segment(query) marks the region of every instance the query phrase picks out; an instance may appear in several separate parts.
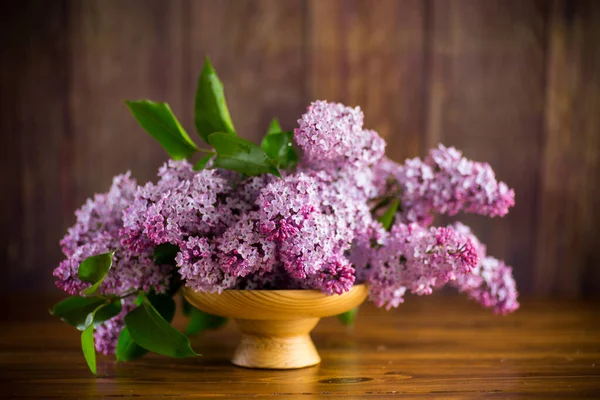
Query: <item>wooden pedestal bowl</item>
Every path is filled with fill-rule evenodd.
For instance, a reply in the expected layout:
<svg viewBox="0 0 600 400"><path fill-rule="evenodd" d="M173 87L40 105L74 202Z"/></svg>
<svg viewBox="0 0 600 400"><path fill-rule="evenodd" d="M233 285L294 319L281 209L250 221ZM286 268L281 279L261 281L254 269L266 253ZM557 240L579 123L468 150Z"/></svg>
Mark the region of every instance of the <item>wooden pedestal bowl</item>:
<svg viewBox="0 0 600 400"><path fill-rule="evenodd" d="M232 358L232 363L241 367L272 369L295 369L317 365L321 360L309 334L322 317L334 316L350 310L361 304L367 298L368 290L367 285L356 285L349 291L341 295L328 295L316 290L227 290L220 294L214 293L197 292L189 288L184 288L184 296L192 305L205 312L235 320L242 333L242 338Z"/></svg>

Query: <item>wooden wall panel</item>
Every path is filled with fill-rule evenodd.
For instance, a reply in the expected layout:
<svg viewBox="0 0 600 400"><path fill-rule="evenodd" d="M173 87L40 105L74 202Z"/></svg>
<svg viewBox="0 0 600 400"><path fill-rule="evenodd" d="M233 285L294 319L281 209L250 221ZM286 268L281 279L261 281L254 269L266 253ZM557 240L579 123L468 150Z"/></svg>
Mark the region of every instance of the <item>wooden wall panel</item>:
<svg viewBox="0 0 600 400"><path fill-rule="evenodd" d="M429 148L441 142L462 149L467 157L489 162L495 170L498 178L514 188L516 193L516 205L505 219L490 220L476 215L463 218L488 246L488 252L514 266L520 288L526 292L530 290L537 205L536 197L539 171L540 151L544 117L545 79L545 25L547 10L544 2L514 0L482 1L441 1L433 1L431 28L431 76L429 80L428 113L426 140Z"/></svg>
<svg viewBox="0 0 600 400"><path fill-rule="evenodd" d="M2 217L0 262L7 276L2 281L1 287L35 290L53 285L49 276L49 264L57 260L60 252L56 241L63 233L65 212L63 190L68 184L65 180L64 149L63 145L69 136L69 129L65 94L69 71L64 68L67 55L66 4L62 0L52 3L44 2L16 2L1 5L0 14L6 18L1 25L3 42L0 59L1 89L1 112L2 142L0 146L0 157L2 181L2 194L0 203Z"/></svg>
<svg viewBox="0 0 600 400"><path fill-rule="evenodd" d="M284 128L292 128L311 100L326 99L363 107L367 127L377 130L388 140L388 156L397 161L423 154L439 141L463 150L468 157L491 162L499 178L516 189L517 205L506 219L490 220L472 215L464 218L487 244L490 253L512 264L522 293L575 297L597 293L600 286L600 259L595 248L600 232L600 78L600 3L593 0L402 0L283 0L176 0L167 2L156 0L25 0L2 4L0 30L6 41L0 48L1 188L0 262L7 276L0 288L48 290L52 287L51 271L61 259L58 241L74 220L73 212L89 195L107 190L113 175L130 169L141 183L154 178L157 168L168 157L159 145L139 127L123 103L124 98L144 98L169 102L184 126L193 132L193 100L197 77L208 54L223 80L233 120L241 136L257 141L274 115L279 117Z"/></svg>
<svg viewBox="0 0 600 400"><path fill-rule="evenodd" d="M561 1L553 1L550 26L545 136L543 146L542 176L539 192L537 244L534 274L534 292L545 295L558 294L574 298L580 294L597 295L600 284L599 224L600 220L600 23L600 3L596 1Z"/></svg>
<svg viewBox="0 0 600 400"><path fill-rule="evenodd" d="M70 1L70 57L69 61L70 81L68 96L70 106L69 113L71 121L73 162L72 169L76 205L80 204L93 193L106 191L110 185L112 176L130 170L141 183L155 178L157 168L169 157L158 143L139 126L124 103L123 99L146 99L168 102L176 115L180 115L184 105L182 101L182 51L183 41L181 29L183 11L181 1L112 0L104 1Z"/></svg>
<svg viewBox="0 0 600 400"><path fill-rule="evenodd" d="M378 131L388 142L387 155L397 161L420 155L424 117L423 81L424 77L424 15L425 3L421 1L379 1L375 3L367 0L351 1L315 1L309 1L309 39L310 55L309 68L310 74L309 83L311 100L323 99L361 107L365 114L365 127Z"/></svg>
<svg viewBox="0 0 600 400"><path fill-rule="evenodd" d="M308 103L305 87L305 6L303 0L262 0L258 1L242 0L208 1L190 1L187 13L186 35L188 42L186 52L187 63L185 75L188 79L185 86L186 102L192 107L197 77L203 66L205 57L209 56L223 82L231 115L238 134L243 137L258 142L266 130L272 118L277 115L284 129L292 129ZM192 121L192 110L190 106L188 119Z"/></svg>

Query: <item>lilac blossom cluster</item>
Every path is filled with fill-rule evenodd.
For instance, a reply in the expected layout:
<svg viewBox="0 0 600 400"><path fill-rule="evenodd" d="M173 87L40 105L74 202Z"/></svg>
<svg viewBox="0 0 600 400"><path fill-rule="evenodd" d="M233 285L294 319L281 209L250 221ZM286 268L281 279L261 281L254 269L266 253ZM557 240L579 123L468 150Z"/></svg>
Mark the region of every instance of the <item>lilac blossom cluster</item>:
<svg viewBox="0 0 600 400"><path fill-rule="evenodd" d="M346 255L351 251L353 238L374 222L368 206L368 198L374 194L373 180L370 167L383 156L385 143L375 132L362 129L363 116L360 109L322 102L313 104L299 122L300 126L294 133L295 141L303 151L302 163L296 170L284 172L281 179L254 177L227 188L227 193L223 193L224 202L216 207L223 215L223 223L228 226L222 230L197 230L170 242L181 246L176 258L178 270L184 279L186 285L198 290L219 292L226 289L302 288L319 289L328 294L341 293L350 289L355 281L355 269ZM139 215L133 216L132 220L146 220L148 212L141 206ZM140 229L132 225L133 237Z"/></svg>
<svg viewBox="0 0 600 400"><path fill-rule="evenodd" d="M514 203L514 191L503 182L497 181L489 164L476 162L466 159L458 150L438 145L423 161L418 158L406 160L405 164L398 164L384 157L373 167L374 184L377 195L371 202L377 207L379 201L391 198L400 198L400 206L392 232L372 231L371 247L367 239L357 242L352 257L359 274L371 284L370 297L378 306L396 307L401 303L406 292L423 295L446 284L453 286L484 306L492 308L496 313L505 314L515 311L518 307L516 286L512 274L512 269L503 262L487 255L485 247L464 224L457 223L446 228L429 228L436 214L456 215L459 211L493 217L506 215ZM449 241L442 245L438 238L442 231Z"/></svg>
<svg viewBox="0 0 600 400"><path fill-rule="evenodd" d="M384 157L385 141L374 131L364 129L361 109L318 100L310 105L294 132L294 142L302 153L296 169L281 172L281 178L270 175L245 177L235 172L210 167L196 172L188 161L169 161L158 170L158 181L139 186L127 174L116 177L109 192L97 195L76 212L77 221L61 242L66 258L54 272L58 287L71 294L80 294L89 284L78 280L77 273L80 264L86 257L115 250L113 266L98 292L104 295L123 296L136 291L166 292L176 279L195 290L217 292L229 289L316 289L331 295L346 292L356 283L369 283L370 297L379 307L397 307L408 292L424 296L448 283L482 304L504 314L518 309L517 294L511 268L486 254L485 248L466 226L460 224L444 227L430 227L435 213L454 215L460 211L490 216L503 216L514 203L514 193L505 183L497 181L489 164L468 161L458 150L440 145L423 160L411 159L400 165ZM99 325L95 333L97 349L106 354L113 353L127 312L133 308L130 299L123 299L123 311L114 318ZM394 224L388 232L377 218L394 198L400 201ZM155 249L169 243L176 254L170 265L159 265L154 262Z"/></svg>
<svg viewBox="0 0 600 400"><path fill-rule="evenodd" d="M454 280L460 275L469 275L473 269L479 262L479 256L472 240L467 236L449 227L424 227L416 223L408 224L398 223L393 226L386 239L386 244L375 250L371 261L375 267L369 277L371 288L370 297L377 306L396 307L403 302L403 297L406 291L421 295L427 295L432 293L433 289Z"/></svg>
<svg viewBox="0 0 600 400"><path fill-rule="evenodd" d="M514 191L504 183L496 180L494 172L489 164L476 162L467 159L457 150L439 145L438 148L432 149L424 161L417 158L406 160L405 164L398 164L388 159L384 159L375 167L376 183L380 197L392 193L401 197L403 206L402 219L406 222L417 222L428 225L432 222L434 214L456 215L460 211L493 217L506 215L510 207L514 206Z"/></svg>
<svg viewBox="0 0 600 400"><path fill-rule="evenodd" d="M114 177L112 186L108 193L96 195L93 200L89 198L85 205L75 213L77 218L75 225L68 229L68 233L61 241L62 250L66 258L54 271L54 275L57 279L56 285L67 293L78 294L91 285L78 279L78 271L80 263L87 257L115 250L112 267L98 290L100 294L120 296L132 291L139 290L147 291L153 288L159 292L163 292L169 285L170 267L165 265L156 265L153 261L152 252L147 249L137 252L130 251L120 245L120 231L123 225L122 218L123 212L133 200L136 189L136 182L127 174Z"/></svg>
<svg viewBox="0 0 600 400"><path fill-rule="evenodd" d="M113 264L97 292L104 295L121 297L140 290L145 292L153 288L158 292L164 292L169 286L172 266L154 264L152 251L148 248L138 251L133 251L120 245L121 238L120 233L123 226L122 215L124 211L134 200L137 185L129 173L115 177L109 192L96 195L75 212L76 222L61 241L62 250L66 258L54 271L57 286L69 294L76 295L91 285L78 279L78 272L81 262L88 257L114 251ZM117 338L123 326L121 317L117 316L112 320L103 323L95 333L95 341L96 349L107 354L113 353Z"/></svg>
<svg viewBox="0 0 600 400"><path fill-rule="evenodd" d="M452 282L452 286L456 287L459 291L467 294L468 296L486 307L492 308L495 313L505 315L518 309L519 305L517 300L518 294L515 281L512 275L512 268L506 265L504 262L493 257L487 256L485 247L472 232L470 228L459 222L452 225L454 229L470 239L474 244L477 250L480 262L475 267L469 274L459 274L456 280Z"/></svg>

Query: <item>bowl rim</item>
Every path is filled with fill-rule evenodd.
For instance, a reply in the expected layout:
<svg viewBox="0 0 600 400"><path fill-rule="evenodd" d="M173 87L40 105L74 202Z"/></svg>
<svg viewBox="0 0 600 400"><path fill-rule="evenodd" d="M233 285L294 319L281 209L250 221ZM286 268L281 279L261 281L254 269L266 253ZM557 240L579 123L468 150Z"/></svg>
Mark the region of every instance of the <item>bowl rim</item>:
<svg viewBox="0 0 600 400"><path fill-rule="evenodd" d="M267 320L288 320L306 318L321 318L341 314L363 303L368 298L368 286L363 284L353 285L346 293L330 295L314 289L268 290L230 290L216 293L196 291L188 287L184 287L183 294L187 301L197 308L205 312L234 319Z"/></svg>
<svg viewBox="0 0 600 400"><path fill-rule="evenodd" d="M325 293L317 289L257 289L259 290L251 289L226 289L221 292L211 292L199 291L187 286L182 287L183 290L188 291L195 293L209 295L220 295L224 293L276 293L294 293L298 294L303 293L317 293L322 294L327 297L332 296L341 296L348 293L357 288L362 288L366 287L368 289L369 284L365 283L358 284L354 284L348 291L343 292L339 294L336 293L330 294Z"/></svg>

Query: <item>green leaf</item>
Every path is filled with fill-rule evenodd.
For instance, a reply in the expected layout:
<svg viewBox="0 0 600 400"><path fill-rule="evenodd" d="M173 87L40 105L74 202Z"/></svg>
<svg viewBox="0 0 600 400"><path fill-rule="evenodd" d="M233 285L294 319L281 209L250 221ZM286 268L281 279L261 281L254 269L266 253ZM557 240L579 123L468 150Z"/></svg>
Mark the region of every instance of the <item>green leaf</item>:
<svg viewBox="0 0 600 400"><path fill-rule="evenodd" d="M159 313L152 305L149 301L145 301L142 305L128 314L125 319L125 324L134 342L146 349L153 352L164 355L179 358L197 356L198 354L193 351L190 345L189 339L170 325Z"/></svg>
<svg viewBox="0 0 600 400"><path fill-rule="evenodd" d="M385 230L389 231L394 221L396 212L397 212L400 202L397 198L390 205L384 213L384 214L380 216L377 220L382 224Z"/></svg>
<svg viewBox="0 0 600 400"><path fill-rule="evenodd" d="M278 170L262 149L257 145L247 140L225 133L219 132L210 134L208 138L209 143L215 148L217 155L214 161L214 167L236 171L249 176L258 175L265 173L269 173L279 177L281 176Z"/></svg>
<svg viewBox="0 0 600 400"><path fill-rule="evenodd" d="M142 100L138 101L125 101L134 116L141 126L160 143L173 160L178 160L188 158L195 153L198 149L175 117L167 103L157 103L147 100Z"/></svg>
<svg viewBox="0 0 600 400"><path fill-rule="evenodd" d="M174 266L176 265L175 258L180 249L178 246L170 243L163 243L156 246L154 250L154 260L156 264L162 264Z"/></svg>
<svg viewBox="0 0 600 400"><path fill-rule="evenodd" d="M94 327L95 326L91 325L82 332L81 337L81 344L84 356L88 366L91 372L95 375L97 375L96 358L93 333L94 331Z"/></svg>
<svg viewBox="0 0 600 400"><path fill-rule="evenodd" d="M113 261L114 251L106 253L92 256L82 261L79 267L78 274L79 279L85 282L93 283L93 284L81 293L88 295L93 295L95 293L106 277L112 265Z"/></svg>
<svg viewBox="0 0 600 400"><path fill-rule="evenodd" d="M95 315L93 317L94 326L96 327L100 324L116 316L121 312L122 308L121 300L119 300L105 305L100 307L99 309L95 311Z"/></svg>
<svg viewBox="0 0 600 400"><path fill-rule="evenodd" d="M148 351L134 342L128 330L125 326L122 331L120 335L117 343L116 352L116 356L117 362L130 361L139 358L148 353Z"/></svg>
<svg viewBox="0 0 600 400"><path fill-rule="evenodd" d="M281 127L277 118L273 118L273 119L270 124L266 133L266 135L268 135L281 132L283 131Z"/></svg>
<svg viewBox="0 0 600 400"><path fill-rule="evenodd" d="M86 326L81 335L81 343L84 356L91 372L95 375L97 374L96 365L96 356L94 342L94 337L93 335L96 323L100 323L114 316L115 311L119 312L121 308L121 304L109 303L111 304L104 304L99 306L90 314L88 319L89 321L88 326ZM109 311L102 311L107 309ZM94 324L91 324L93 320Z"/></svg>
<svg viewBox="0 0 600 400"><path fill-rule="evenodd" d="M158 312L167 322L171 322L174 316L176 307L175 301L173 300L172 296L165 294L155 294L154 292L150 292L147 297L152 305Z"/></svg>
<svg viewBox="0 0 600 400"><path fill-rule="evenodd" d="M348 326L354 325L355 321L356 318L358 313L359 307L357 307L344 313L338 315L337 317L338 319L343 325Z"/></svg>
<svg viewBox="0 0 600 400"><path fill-rule="evenodd" d="M221 327L227 323L227 318L206 313L193 307L192 307L190 311L190 320L185 330L185 334L189 336L197 334L205 330L215 330Z"/></svg>
<svg viewBox="0 0 600 400"><path fill-rule="evenodd" d="M194 308L186 299L183 295L181 295L182 305L182 310L184 315L186 316L190 316L191 313L193 308Z"/></svg>
<svg viewBox="0 0 600 400"><path fill-rule="evenodd" d="M269 133L262 139L261 147L265 153L274 163L278 167L286 169L292 167L296 164L298 159L297 154L292 144L293 132L277 132L273 133Z"/></svg>
<svg viewBox="0 0 600 400"><path fill-rule="evenodd" d="M213 330L219 328L227 323L228 319L226 318L206 313L197 309L188 302L183 295L181 295L183 314L190 317L190 320L186 329L185 334L189 336L199 333L204 330Z"/></svg>
<svg viewBox="0 0 600 400"><path fill-rule="evenodd" d="M205 168L207 164L215 155L215 154L210 153L212 154L207 154L207 155L199 159L194 166L193 168L196 172Z"/></svg>
<svg viewBox="0 0 600 400"><path fill-rule="evenodd" d="M85 330L93 321L93 312L102 305L107 303L107 299L100 297L90 297L72 296L56 304L50 312L51 314L56 316L65 322L75 327L80 330Z"/></svg>
<svg viewBox="0 0 600 400"><path fill-rule="evenodd" d="M211 133L218 132L224 132L235 135L235 131L226 103L224 93L223 86L208 58L200 75L198 82L195 101L195 122L196 130L204 141L208 142L208 137Z"/></svg>
<svg viewBox="0 0 600 400"><path fill-rule="evenodd" d="M135 298L134 303L136 306L140 306L144 301L146 297L145 293L141 292L136 296L136 300Z"/></svg>

